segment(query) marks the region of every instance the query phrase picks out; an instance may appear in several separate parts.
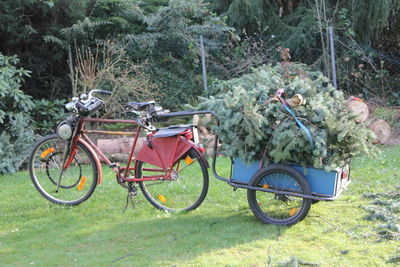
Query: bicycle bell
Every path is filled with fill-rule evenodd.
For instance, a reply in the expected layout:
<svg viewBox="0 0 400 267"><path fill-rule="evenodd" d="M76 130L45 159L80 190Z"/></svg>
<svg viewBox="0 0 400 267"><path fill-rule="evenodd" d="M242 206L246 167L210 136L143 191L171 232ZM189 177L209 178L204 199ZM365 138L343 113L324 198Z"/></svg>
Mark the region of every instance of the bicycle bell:
<svg viewBox="0 0 400 267"><path fill-rule="evenodd" d="M69 111L71 111L75 108L76 104L76 102L80 99L76 97L73 97L72 100L72 102L67 103L65 106L65 108Z"/></svg>

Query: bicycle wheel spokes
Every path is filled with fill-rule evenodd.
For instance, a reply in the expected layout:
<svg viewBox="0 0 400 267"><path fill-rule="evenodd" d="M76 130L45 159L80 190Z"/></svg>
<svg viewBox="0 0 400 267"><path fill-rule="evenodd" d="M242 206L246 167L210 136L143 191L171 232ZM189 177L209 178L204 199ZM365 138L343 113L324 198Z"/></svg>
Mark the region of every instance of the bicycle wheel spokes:
<svg viewBox="0 0 400 267"><path fill-rule="evenodd" d="M45 139L37 145L32 153L30 163L31 178L34 184L41 194L49 200L59 204L73 205L78 204L87 199L93 192L97 182L97 169L91 154L79 143L76 149L76 154L71 161L67 168L62 171L63 166L66 160L64 158L64 152L68 145L66 141L55 136ZM56 189L60 180L59 188Z"/></svg>
<svg viewBox="0 0 400 267"><path fill-rule="evenodd" d="M208 174L204 163L198 154L191 150L188 155L176 163L173 169L170 180L141 182L140 186L146 198L157 208L169 211L187 211L195 209L201 204L204 199L208 189ZM141 170L138 170L139 177L142 177L154 175L159 175L160 173L152 172L145 170L155 167L139 162L138 166Z"/></svg>
<svg viewBox="0 0 400 267"><path fill-rule="evenodd" d="M297 213L301 211L303 199L285 195L283 194L275 194L258 191L256 193L256 198L263 213L272 218L278 220L285 220L296 215ZM271 173L264 177L260 182L258 186L277 190L281 191L296 192L300 192L300 186L296 180L290 176L284 173Z"/></svg>

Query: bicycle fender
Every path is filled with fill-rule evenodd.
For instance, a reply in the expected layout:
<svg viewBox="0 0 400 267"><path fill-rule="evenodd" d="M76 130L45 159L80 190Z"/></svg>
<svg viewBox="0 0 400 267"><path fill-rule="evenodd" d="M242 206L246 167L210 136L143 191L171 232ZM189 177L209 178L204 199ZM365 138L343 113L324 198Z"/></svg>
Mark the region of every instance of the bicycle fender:
<svg viewBox="0 0 400 267"><path fill-rule="evenodd" d="M186 153L193 147L195 149L202 155L202 154L194 143L187 139L181 136L174 136L172 137L167 137L151 138L152 147L146 144L143 145L139 150L136 155L136 160L156 166L162 168L166 170L176 163Z"/></svg>
<svg viewBox="0 0 400 267"><path fill-rule="evenodd" d="M100 160L97 154L93 149L87 142L80 138L79 138L78 142L84 146L92 155L95 161L96 166L98 171L98 180L97 184L101 184L102 180L102 169Z"/></svg>
<svg viewBox="0 0 400 267"><path fill-rule="evenodd" d="M200 148L193 143L193 146L192 146L199 154L201 158L204 162L206 166L206 168L210 168L210 166L207 159L206 158L204 153L206 152L201 151Z"/></svg>

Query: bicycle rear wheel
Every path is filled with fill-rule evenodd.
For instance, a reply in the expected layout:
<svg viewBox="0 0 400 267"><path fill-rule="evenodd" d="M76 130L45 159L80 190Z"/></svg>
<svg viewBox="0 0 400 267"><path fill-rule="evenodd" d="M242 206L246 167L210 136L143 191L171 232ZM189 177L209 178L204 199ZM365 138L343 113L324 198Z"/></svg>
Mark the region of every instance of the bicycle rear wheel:
<svg viewBox="0 0 400 267"><path fill-rule="evenodd" d="M98 175L98 170L93 156L87 148L78 142L76 153L68 167L63 170L64 156L68 142L60 138L56 135L50 135L45 137L36 144L29 158L29 168L31 179L35 187L40 193L43 196L50 201L58 204L67 205L76 205L81 203L88 199L93 193L97 185Z"/></svg>
<svg viewBox="0 0 400 267"><path fill-rule="evenodd" d="M202 203L206 196L208 188L209 179L206 164L200 155L195 149L191 148L186 155L181 158L174 166L171 176L171 179L167 180L151 181L139 182L140 188L146 198L154 207L171 212L191 211L197 208ZM156 175L166 175L166 172L162 171L160 168L138 161L136 166L136 177L141 178L150 177Z"/></svg>
<svg viewBox="0 0 400 267"><path fill-rule="evenodd" d="M311 206L311 199L296 197L284 194L280 194L253 190L249 189L247 195L250 208L256 217L263 222L278 225L291 225L296 223L305 218L308 213ZM263 169L256 173L250 182L251 186L276 190L290 193L309 194L310 190L309 189L308 184L304 178L292 168L288 166L278 164L274 164Z"/></svg>

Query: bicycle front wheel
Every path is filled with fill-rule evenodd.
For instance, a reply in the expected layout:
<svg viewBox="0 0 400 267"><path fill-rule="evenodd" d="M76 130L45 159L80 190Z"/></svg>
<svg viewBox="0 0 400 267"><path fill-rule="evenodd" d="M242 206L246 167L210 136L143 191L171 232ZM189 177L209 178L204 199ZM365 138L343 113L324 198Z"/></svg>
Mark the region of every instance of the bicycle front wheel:
<svg viewBox="0 0 400 267"><path fill-rule="evenodd" d="M311 199L296 197L290 195L273 193L249 189L247 193L249 205L254 215L260 220L265 223L280 225L291 225L296 223L305 218L310 209L311 203ZM258 187L290 193L309 194L310 191L307 183L303 176L298 173L292 168L288 166L278 164L274 164L263 169L256 173L250 182L250 185L254 187Z"/></svg>
<svg viewBox="0 0 400 267"><path fill-rule="evenodd" d="M174 166L171 175L171 179L165 180L138 182L141 190L146 198L154 207L171 212L191 211L197 208L202 203L206 196L208 188L209 179L206 164L201 156L195 149L191 148L186 155L181 158ZM156 175L165 176L166 172L162 171L160 168L138 161L136 169L136 177L139 178L153 177Z"/></svg>
<svg viewBox="0 0 400 267"><path fill-rule="evenodd" d="M96 187L98 178L98 169L94 157L85 146L78 142L76 153L66 168L62 169L68 157L65 152L69 143L55 135L50 135L45 137L36 144L30 156L29 163L29 168L31 179L35 187L40 193L44 197L50 201L58 204L67 205L77 205L88 199L93 193Z"/></svg>

